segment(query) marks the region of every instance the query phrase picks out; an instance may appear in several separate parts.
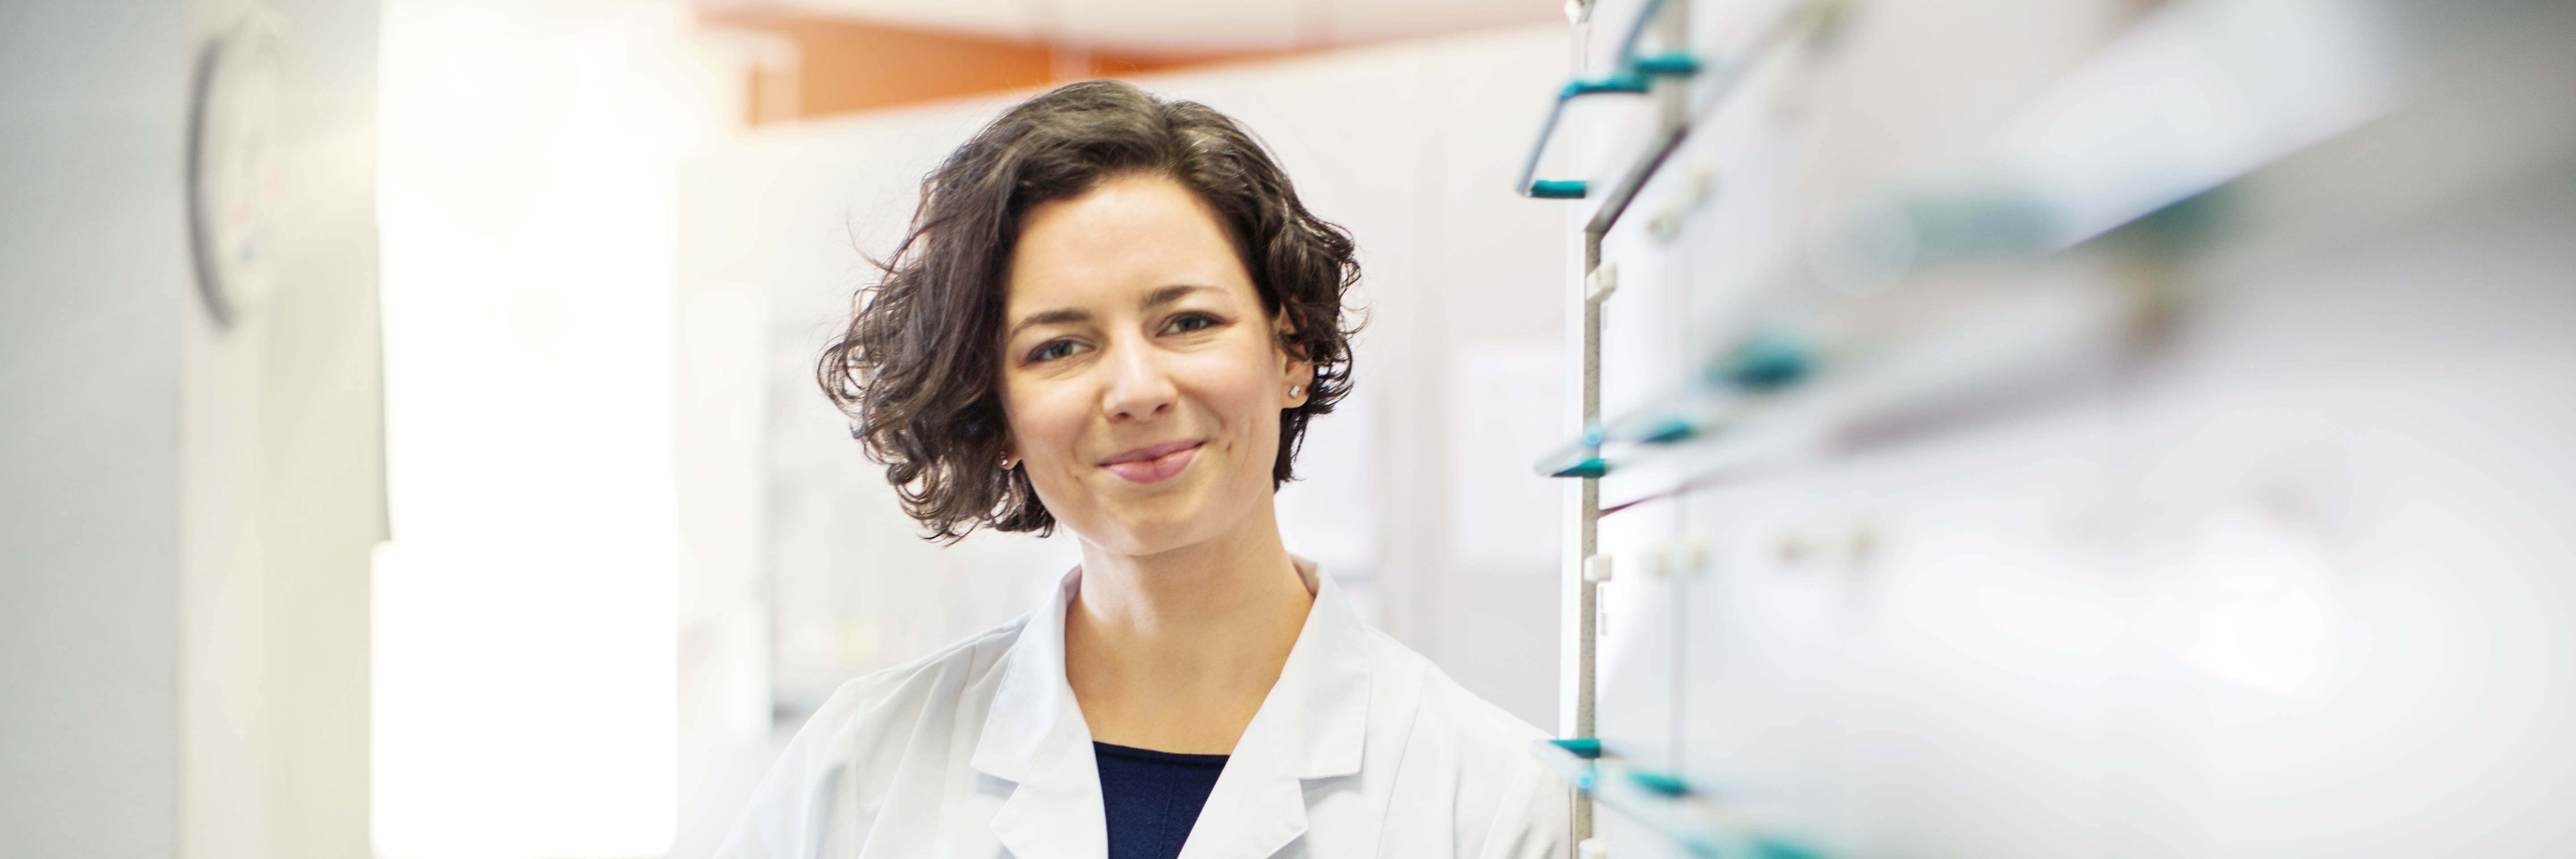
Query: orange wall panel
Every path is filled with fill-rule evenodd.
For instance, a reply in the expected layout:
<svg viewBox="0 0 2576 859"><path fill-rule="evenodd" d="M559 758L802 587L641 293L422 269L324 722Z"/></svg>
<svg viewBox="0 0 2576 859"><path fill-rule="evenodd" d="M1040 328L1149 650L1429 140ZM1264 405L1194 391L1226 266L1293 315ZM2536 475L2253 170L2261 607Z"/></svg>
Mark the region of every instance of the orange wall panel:
<svg viewBox="0 0 2576 859"><path fill-rule="evenodd" d="M1099 53L1062 65L1054 49L1043 43L1010 41L820 17L772 9L744 9L709 13L704 24L750 30L784 39L795 45L800 59L793 74L793 117L774 116L760 108L779 94L763 90L787 86L788 82L755 73L750 80L753 123L845 113L895 105L1042 86L1064 80L1121 74L1235 57L1151 58ZM1084 73L1069 76L1058 74L1067 64Z"/></svg>

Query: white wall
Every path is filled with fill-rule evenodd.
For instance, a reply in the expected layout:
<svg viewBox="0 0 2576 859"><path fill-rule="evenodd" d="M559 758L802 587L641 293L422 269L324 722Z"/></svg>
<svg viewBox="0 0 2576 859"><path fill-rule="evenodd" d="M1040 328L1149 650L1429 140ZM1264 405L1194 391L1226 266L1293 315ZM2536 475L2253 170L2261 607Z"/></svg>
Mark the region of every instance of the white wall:
<svg viewBox="0 0 2576 859"><path fill-rule="evenodd" d="M193 857L343 857L368 849L369 558L385 527L375 179L377 4L308 0L267 0L293 32L281 109L283 178L276 234L279 285L271 301L224 327L200 309L192 279L185 281L180 336L181 854ZM194 31L209 39L257 4L242 0L194 0L189 11Z"/></svg>
<svg viewBox="0 0 2576 859"><path fill-rule="evenodd" d="M180 184L189 68L184 4L12 4L0 13L0 289L0 691L0 853L165 858L177 850L178 434L180 324L193 308Z"/></svg>
<svg viewBox="0 0 2576 859"><path fill-rule="evenodd" d="M276 3L297 28L297 63L285 91L286 155L296 167L280 236L281 288L275 303L229 331L213 324L201 305L190 261L183 187L188 101L198 48L247 4L195 2L155 4L14 4L0 17L0 142L0 411L0 743L0 854L37 856L357 856L365 853L366 557L382 526L376 396L372 140L375 17L371 3Z"/></svg>

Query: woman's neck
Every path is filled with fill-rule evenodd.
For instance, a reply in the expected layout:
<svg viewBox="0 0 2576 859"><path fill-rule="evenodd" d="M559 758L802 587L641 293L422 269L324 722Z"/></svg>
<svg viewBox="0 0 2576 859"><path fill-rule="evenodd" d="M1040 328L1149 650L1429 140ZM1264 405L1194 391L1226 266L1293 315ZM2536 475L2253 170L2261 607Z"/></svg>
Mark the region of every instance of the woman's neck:
<svg viewBox="0 0 2576 859"><path fill-rule="evenodd" d="M1312 604L1312 596L1279 538L1273 516L1249 515L1247 526L1213 540L1152 556L1116 555L1086 543L1079 588L1066 617L1066 671L1095 741L1180 753L1224 754L1231 750L1281 672Z"/></svg>

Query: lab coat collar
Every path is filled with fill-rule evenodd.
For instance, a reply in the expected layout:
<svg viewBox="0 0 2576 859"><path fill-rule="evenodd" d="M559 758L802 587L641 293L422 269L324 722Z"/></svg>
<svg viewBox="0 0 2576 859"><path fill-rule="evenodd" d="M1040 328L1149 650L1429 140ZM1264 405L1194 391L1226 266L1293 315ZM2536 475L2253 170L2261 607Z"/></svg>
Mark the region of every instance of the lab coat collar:
<svg viewBox="0 0 2576 859"><path fill-rule="evenodd" d="M1370 673L1367 628L1331 580L1309 561L1296 562L1316 598L1279 678L1239 740L1183 851L1184 859L1248 859L1270 855L1305 831L1307 823L1303 781L1358 774L1366 738ZM1017 785L992 824L996 836L1017 858L1098 857L1106 854L1106 828L1090 734L1065 676L1063 644L1066 611L1079 586L1079 569L1067 574L1047 606L1032 614L1012 648L971 764L975 770Z"/></svg>
<svg viewBox="0 0 2576 859"><path fill-rule="evenodd" d="M1274 854L1307 830L1306 781L1356 775L1361 768L1368 718L1371 663L1368 646L1369 631L1332 582L1308 561L1297 564L1316 598L1278 680L1238 742L1182 850L1180 859L1260 859Z"/></svg>
<svg viewBox="0 0 2576 859"><path fill-rule="evenodd" d="M1251 744L1257 754L1280 749L1283 774L1308 780L1358 774L1365 742L1370 682L1369 631L1334 582L1310 561L1298 560L1298 569L1316 598L1280 676L1238 744L1237 757Z"/></svg>
<svg viewBox="0 0 2576 859"><path fill-rule="evenodd" d="M1018 859L1095 859L1106 855L1105 815L1088 728L1066 678L1063 649L1065 612L1079 584L1079 567L1064 577L1047 605L1030 615L1008 654L970 766L977 771L1016 785L991 824L994 835Z"/></svg>

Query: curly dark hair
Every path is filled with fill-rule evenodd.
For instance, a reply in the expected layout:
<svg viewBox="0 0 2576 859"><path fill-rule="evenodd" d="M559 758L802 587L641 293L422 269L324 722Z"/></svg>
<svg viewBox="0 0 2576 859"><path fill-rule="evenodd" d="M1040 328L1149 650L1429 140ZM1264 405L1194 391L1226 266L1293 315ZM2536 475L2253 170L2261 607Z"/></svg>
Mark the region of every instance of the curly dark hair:
<svg viewBox="0 0 2576 859"><path fill-rule="evenodd" d="M974 135L925 178L909 233L879 267L882 280L859 291L846 329L822 353L816 371L825 394L852 420L852 431L931 539L955 542L978 528L1050 534L1055 524L1023 469L998 468L1009 435L999 389L1009 262L1025 214L1042 203L1079 196L1113 175L1152 174L1172 178L1207 204L1224 226L1270 318L1287 322L1280 346L1316 368L1307 401L1283 411L1273 489L1294 478L1292 465L1310 418L1328 412L1350 389L1350 339L1358 327L1344 317L1344 294L1359 278L1353 243L1345 230L1306 211L1277 161L1253 135L1219 111L1191 101L1163 101L1123 81L1091 81L1064 86L1016 105Z"/></svg>

